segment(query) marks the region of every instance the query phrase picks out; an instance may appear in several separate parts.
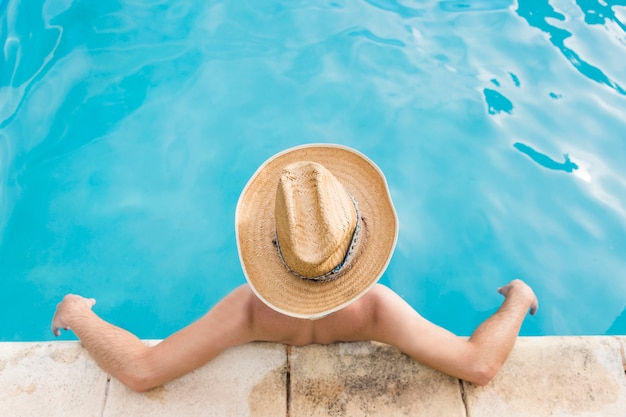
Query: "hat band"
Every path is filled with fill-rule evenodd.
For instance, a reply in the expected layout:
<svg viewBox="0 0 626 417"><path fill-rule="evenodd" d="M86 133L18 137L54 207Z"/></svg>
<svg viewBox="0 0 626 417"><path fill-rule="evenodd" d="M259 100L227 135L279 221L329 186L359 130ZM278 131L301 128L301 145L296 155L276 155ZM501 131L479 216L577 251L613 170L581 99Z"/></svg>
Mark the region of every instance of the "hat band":
<svg viewBox="0 0 626 417"><path fill-rule="evenodd" d="M328 272L324 274L311 277L302 275L290 268L283 257L276 230L274 242L280 259L282 263L289 272L295 276L301 279L319 282L330 282L340 277L350 270L356 258L361 252L367 239L367 229L365 221L361 217L357 204L353 197L349 194L355 209L357 218L357 222L353 232L350 244L342 261Z"/></svg>

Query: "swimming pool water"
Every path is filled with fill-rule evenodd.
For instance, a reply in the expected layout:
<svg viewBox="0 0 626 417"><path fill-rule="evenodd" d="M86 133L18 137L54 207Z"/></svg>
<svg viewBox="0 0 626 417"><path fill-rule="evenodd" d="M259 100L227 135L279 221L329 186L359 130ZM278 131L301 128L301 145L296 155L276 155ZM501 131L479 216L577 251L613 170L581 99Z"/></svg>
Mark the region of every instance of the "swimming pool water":
<svg viewBox="0 0 626 417"><path fill-rule="evenodd" d="M367 0L299 1L136 1L0 0L0 36L3 48L0 66L0 315L3 319L0 340L50 340L49 323L57 301L68 291L98 298L97 313L145 338L162 338L198 317L227 292L244 281L239 265L234 235L234 209L239 193L249 177L267 157L285 148L307 142L336 142L356 148L371 157L385 172L401 222L397 250L382 282L396 290L427 318L465 336L501 303L495 288L518 276L533 286L541 300L539 314L525 321L523 335L626 334L626 66L626 3L622 0L419 1Z"/></svg>

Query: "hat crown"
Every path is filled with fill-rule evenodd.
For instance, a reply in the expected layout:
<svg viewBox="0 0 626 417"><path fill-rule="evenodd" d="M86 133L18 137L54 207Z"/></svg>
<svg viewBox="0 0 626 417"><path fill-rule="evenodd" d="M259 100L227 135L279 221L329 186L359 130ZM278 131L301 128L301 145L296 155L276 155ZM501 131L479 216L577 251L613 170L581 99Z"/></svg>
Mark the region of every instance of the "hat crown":
<svg viewBox="0 0 626 417"><path fill-rule="evenodd" d="M278 184L275 203L276 234L284 262L291 270L300 275L314 279L331 271L343 261L350 245L357 221L356 209L352 197L332 173L321 164L308 161L291 163L281 171Z"/></svg>

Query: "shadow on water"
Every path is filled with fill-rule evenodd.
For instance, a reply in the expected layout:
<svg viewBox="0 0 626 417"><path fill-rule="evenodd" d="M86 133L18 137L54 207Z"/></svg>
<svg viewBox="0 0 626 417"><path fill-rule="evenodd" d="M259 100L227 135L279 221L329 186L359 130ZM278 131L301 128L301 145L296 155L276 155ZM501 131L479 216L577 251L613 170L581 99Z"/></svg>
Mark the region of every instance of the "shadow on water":
<svg viewBox="0 0 626 417"><path fill-rule="evenodd" d="M578 169L578 167L575 163L571 162L568 155L564 155L565 162L561 163L554 160L548 156L535 150L529 146L518 142L513 145L517 150L523 153L529 157L535 162L544 167L550 169L563 171L571 173L574 170Z"/></svg>
<svg viewBox="0 0 626 417"><path fill-rule="evenodd" d="M547 0L542 1L532 0L519 0L516 13L527 21L530 25L539 29L548 34L551 43L558 48L572 65L582 74L592 80L610 87L622 95L626 95L626 91L616 82L612 80L600 69L583 60L576 52L565 45L565 40L571 37L572 33L562 28L554 26L549 23L550 19L565 21L566 17L554 9ZM595 1L585 0L577 0L577 4L585 14L585 22L589 24L604 24L606 19L610 19L624 29L624 25L618 20L611 8L614 5L625 5L626 1L607 1L602 5Z"/></svg>

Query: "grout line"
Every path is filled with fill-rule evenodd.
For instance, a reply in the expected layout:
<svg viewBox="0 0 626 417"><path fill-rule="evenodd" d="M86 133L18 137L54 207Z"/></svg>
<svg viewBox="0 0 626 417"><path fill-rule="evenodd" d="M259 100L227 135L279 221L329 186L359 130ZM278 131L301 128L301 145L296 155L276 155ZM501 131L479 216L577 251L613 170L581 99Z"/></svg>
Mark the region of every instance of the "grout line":
<svg viewBox="0 0 626 417"><path fill-rule="evenodd" d="M622 362L625 373L626 375L626 353L624 349L624 345L620 339L616 336L614 336L615 339L618 343L622 359Z"/></svg>
<svg viewBox="0 0 626 417"><path fill-rule="evenodd" d="M107 403L110 385L111 383L111 378L112 378L110 374L107 374L107 381L105 387L104 397L102 406L101 417L104 417L104 415Z"/></svg>
<svg viewBox="0 0 626 417"><path fill-rule="evenodd" d="M465 415L466 417L470 417L469 407L467 403L467 400L463 381L460 379L458 379L460 387L460 390L462 402L464 407Z"/></svg>
<svg viewBox="0 0 626 417"><path fill-rule="evenodd" d="M291 361L290 363L291 355L291 346L287 344L286 349L286 406L286 417L290 417L291 413L290 406L291 408Z"/></svg>

